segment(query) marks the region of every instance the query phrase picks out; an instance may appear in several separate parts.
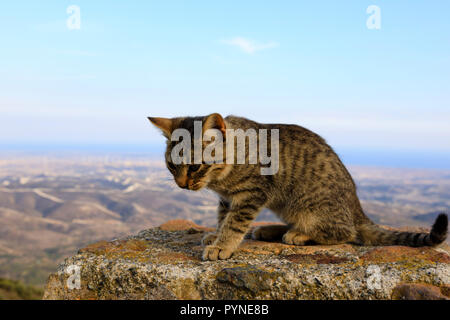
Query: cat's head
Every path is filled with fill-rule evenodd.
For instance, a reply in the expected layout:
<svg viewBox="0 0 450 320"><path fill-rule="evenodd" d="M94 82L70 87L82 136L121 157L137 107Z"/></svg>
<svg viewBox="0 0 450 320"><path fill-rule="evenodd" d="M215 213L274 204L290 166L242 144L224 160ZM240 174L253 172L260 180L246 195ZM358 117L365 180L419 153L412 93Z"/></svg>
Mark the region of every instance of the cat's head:
<svg viewBox="0 0 450 320"><path fill-rule="evenodd" d="M195 137L194 133L195 123L201 123L202 137L206 130L211 129L218 130L225 138L226 126L225 122L220 114L216 113L203 117L189 117L167 118L149 117L150 122L160 129L166 140L167 145L165 155L165 162L168 169L173 176L175 181L179 187L196 191L208 185L209 182L219 179L226 173L228 165L221 163L205 163L204 158L201 163L194 163L194 153L195 149L194 142ZM184 156L182 150L179 154L179 141L172 141L172 135L181 131L176 129L184 129L189 132L190 142L191 159L190 163L176 161L172 158L174 154ZM204 140L201 144L202 154L208 144Z"/></svg>

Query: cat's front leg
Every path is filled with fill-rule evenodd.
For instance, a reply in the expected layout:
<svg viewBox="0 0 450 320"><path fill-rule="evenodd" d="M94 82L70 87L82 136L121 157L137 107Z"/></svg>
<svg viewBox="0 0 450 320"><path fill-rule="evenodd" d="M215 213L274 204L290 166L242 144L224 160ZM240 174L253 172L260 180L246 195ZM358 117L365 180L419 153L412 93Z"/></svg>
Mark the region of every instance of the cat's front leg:
<svg viewBox="0 0 450 320"><path fill-rule="evenodd" d="M216 231L205 234L205 235L202 239L202 245L206 246L212 244L217 238L218 231L219 231L222 224L226 216L230 211L230 202L227 200L221 197L219 201L218 209L217 210L218 218L218 222Z"/></svg>
<svg viewBox="0 0 450 320"><path fill-rule="evenodd" d="M207 260L228 259L239 245L243 239L245 235L249 230L251 222L254 220L266 201L266 197L262 195L249 194L248 196L243 198L238 201L233 200L233 204L230 210L226 215L218 231L217 238L212 244L204 248L203 255L203 260Z"/></svg>

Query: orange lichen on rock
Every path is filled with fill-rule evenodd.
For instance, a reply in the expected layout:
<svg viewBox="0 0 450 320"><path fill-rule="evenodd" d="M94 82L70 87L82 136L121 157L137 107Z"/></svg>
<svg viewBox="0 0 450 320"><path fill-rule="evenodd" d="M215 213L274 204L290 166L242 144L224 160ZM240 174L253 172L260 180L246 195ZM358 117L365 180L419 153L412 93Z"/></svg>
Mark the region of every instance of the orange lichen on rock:
<svg viewBox="0 0 450 320"><path fill-rule="evenodd" d="M450 263L450 256L443 252L436 251L435 249L428 247L424 247L416 248L401 246L389 246L385 247L378 247L370 251L362 256L361 259L367 262L375 262L379 263L388 262L395 262L407 260L424 260L434 262Z"/></svg>
<svg viewBox="0 0 450 320"><path fill-rule="evenodd" d="M417 283L407 283L405 284L400 284L396 286L393 290L392 295L392 299L397 300L449 300L442 292L441 288L429 284Z"/></svg>
<svg viewBox="0 0 450 320"><path fill-rule="evenodd" d="M125 240L117 240L109 242L103 241L96 243L90 245L84 248L79 250L79 253L91 253L97 255L103 255L112 258L124 258L128 259L135 258L146 259L145 251L149 249L149 245L147 241L143 240L131 239L127 239Z"/></svg>
<svg viewBox="0 0 450 320"><path fill-rule="evenodd" d="M176 220L171 220L159 226L159 229L166 231L182 231L192 229L196 229L202 231L213 231L216 229L200 226L191 221L187 220L179 219L174 219Z"/></svg>

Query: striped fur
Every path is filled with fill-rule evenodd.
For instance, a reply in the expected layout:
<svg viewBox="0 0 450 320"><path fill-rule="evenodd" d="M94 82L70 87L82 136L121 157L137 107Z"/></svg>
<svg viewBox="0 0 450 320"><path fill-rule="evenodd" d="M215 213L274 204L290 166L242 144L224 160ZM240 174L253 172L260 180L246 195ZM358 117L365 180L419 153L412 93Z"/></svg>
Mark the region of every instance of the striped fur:
<svg viewBox="0 0 450 320"><path fill-rule="evenodd" d="M369 220L362 210L353 179L332 148L318 135L300 126L281 124L261 124L241 117L229 116L224 119L218 113L203 117L192 117L168 119L162 118L148 118L160 129L167 138L175 128L184 128L190 131L193 137L193 121L203 120L204 130L211 128L222 130L229 129L279 129L279 171L274 175L260 175L261 164L248 164L248 149L246 164L203 164L194 168L190 165L172 165L170 155L174 143L167 140L166 163L176 182L180 187L195 190L206 187L214 191L220 196L217 233L206 235L203 242L206 246L202 257L207 260L226 259L230 257L248 231L251 224L262 208L269 208L285 222L286 226L262 227L253 232L253 239L270 240L282 239L284 243L301 245L308 243L328 244L349 243L374 245L434 246L441 243L446 239L448 222L445 213L439 216L429 234L397 232L382 229ZM224 156L227 147L224 145Z"/></svg>

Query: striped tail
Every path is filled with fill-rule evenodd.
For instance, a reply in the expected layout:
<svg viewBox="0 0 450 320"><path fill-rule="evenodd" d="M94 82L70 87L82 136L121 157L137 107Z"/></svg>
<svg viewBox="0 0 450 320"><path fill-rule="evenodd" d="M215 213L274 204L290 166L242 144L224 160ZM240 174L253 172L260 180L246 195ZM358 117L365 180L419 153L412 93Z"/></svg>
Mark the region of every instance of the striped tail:
<svg viewBox="0 0 450 320"><path fill-rule="evenodd" d="M445 214L439 214L433 225L430 233L424 233L402 232L386 230L372 223L368 223L358 226L359 242L364 245L382 246L385 245L401 245L414 247L431 246L435 246L445 241L447 236L448 226L448 216Z"/></svg>

